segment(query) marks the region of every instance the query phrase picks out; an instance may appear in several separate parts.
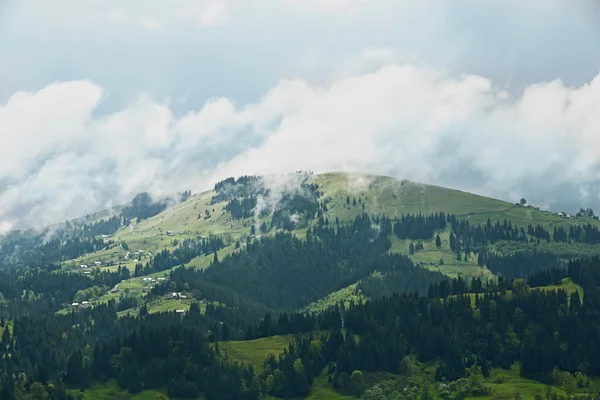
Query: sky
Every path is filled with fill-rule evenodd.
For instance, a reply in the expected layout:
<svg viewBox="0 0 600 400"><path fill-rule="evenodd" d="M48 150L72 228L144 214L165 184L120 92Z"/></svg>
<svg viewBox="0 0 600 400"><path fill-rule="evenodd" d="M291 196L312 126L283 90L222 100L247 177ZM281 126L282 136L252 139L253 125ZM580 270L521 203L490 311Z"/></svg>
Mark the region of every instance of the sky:
<svg viewBox="0 0 600 400"><path fill-rule="evenodd" d="M513 201L526 197L530 203L554 210L576 211L581 207L600 207L600 6L597 1L539 0L438 1L376 0L71 0L0 0L0 234L14 228L45 226L126 202L142 190L161 195L189 189L200 192L227 176L288 172L298 170L367 172L456 188Z"/></svg>

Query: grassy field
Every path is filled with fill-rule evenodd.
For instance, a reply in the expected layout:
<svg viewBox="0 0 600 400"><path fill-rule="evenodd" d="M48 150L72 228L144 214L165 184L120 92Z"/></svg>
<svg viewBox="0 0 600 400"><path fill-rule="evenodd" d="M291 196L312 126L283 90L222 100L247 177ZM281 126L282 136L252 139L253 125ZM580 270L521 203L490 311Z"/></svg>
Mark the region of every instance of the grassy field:
<svg viewBox="0 0 600 400"><path fill-rule="evenodd" d="M358 288L358 282L347 287L331 293L327 296L303 308L303 311L310 312L318 312L326 310L332 306L338 304L343 301L346 306L348 306L352 300L356 304L362 303L368 299Z"/></svg>
<svg viewBox="0 0 600 400"><path fill-rule="evenodd" d="M551 285L535 288L536 289L548 291L555 290L566 290L569 295L578 291L580 298L583 298L584 292L582 287L577 284L570 278L564 278L560 284Z"/></svg>
<svg viewBox="0 0 600 400"><path fill-rule="evenodd" d="M138 394L130 394L126 391L120 388L119 387L116 381L112 380L103 384L95 384L90 388L82 392L78 391L71 392L76 395L79 394L83 395L83 400L169 400L169 397L162 393L154 390L148 391L144 391Z"/></svg>
<svg viewBox="0 0 600 400"><path fill-rule="evenodd" d="M479 397L479 399L502 400L514 399L517 392L521 394L524 399L533 399L537 393L541 394L545 399L546 384L521 377L519 373L519 367L516 363L510 370L492 369L489 378L485 379L485 383L492 388L492 395L485 397ZM596 394L600 389L600 381L593 379L589 388L578 388L573 383L560 386L551 386L550 390L556 394L565 396L581 394Z"/></svg>
<svg viewBox="0 0 600 400"><path fill-rule="evenodd" d="M225 203L210 205L210 201L214 193L210 191L192 196L188 201L180 203L153 217L120 229L111 238L117 245L110 249L93 253L64 263L65 267L75 268L82 264L90 264L97 260L104 263L111 262L117 265L120 263L131 268L135 266L135 259L145 261L151 257L148 253L155 254L165 249L174 247L173 240L179 241L192 237L216 235L222 235L226 242L233 243L236 239L244 237L250 232L251 220L234 220L229 214L224 212ZM124 250L119 244L124 241L127 245L130 251ZM210 212L210 218L205 219L205 210ZM129 261L124 258L129 251ZM134 253L142 250L141 256ZM168 235L170 231L172 236Z"/></svg>
<svg viewBox="0 0 600 400"><path fill-rule="evenodd" d="M326 192L331 201L328 215L342 219L352 218L362 211L360 204L347 206L345 202L346 196L361 198L365 204L366 212L384 214L390 217L399 216L403 213L427 213L444 212L463 217L473 223L485 223L489 217L494 222L499 220L508 219L519 225L540 224L547 228L590 222L600 226L600 221L585 216L576 220L569 220L547 212L528 207L524 207L511 203L458 190L400 180L388 177L363 174L325 173L311 177L312 182L319 184L321 190Z"/></svg>
<svg viewBox="0 0 600 400"><path fill-rule="evenodd" d="M276 336L248 341L239 341L219 342L219 348L228 355L231 359L241 362L251 362L255 368L258 375L263 371L263 361L269 352L273 351L278 355L294 341L294 335L285 335L283 336ZM317 377L313 383L310 394L305 398L308 400L335 400L356 399L355 397L342 395L333 390L332 386L328 382L326 373ZM275 400L276 398L269 396L265 398Z"/></svg>
<svg viewBox="0 0 600 400"><path fill-rule="evenodd" d="M573 293L578 292L581 299L583 299L584 292L582 287L573 282L571 278L564 278L560 284L558 284L543 286L530 288L530 290L552 291L565 290L569 296ZM471 304L474 309L476 305L475 303L476 293L467 293L468 296L471 297ZM512 291L506 291L506 296L512 296ZM481 293L479 297L483 296ZM567 300L570 301L570 299Z"/></svg>
<svg viewBox="0 0 600 400"><path fill-rule="evenodd" d="M225 353L233 360L241 362L251 362L255 367L258 373L262 372L263 368L263 362L269 351L273 351L278 355L294 341L294 335L285 335L281 336L275 336L247 341L235 341L219 342L220 351Z"/></svg>
<svg viewBox="0 0 600 400"><path fill-rule="evenodd" d="M442 241L442 245L440 249L436 248L434 239L427 240L423 240L424 249L417 252L413 255L408 256L416 263L423 262L428 269L439 271L447 275L455 278L459 275L466 276L479 276L485 279L489 279L493 278L493 274L486 268L480 267L477 263L477 256L472 254L468 260L457 261L455 253L449 248L449 241L450 229L438 232ZM409 245L412 240L402 240L393 235L391 236L392 245L391 252L409 254ZM435 262L438 266L430 265ZM439 261L443 260L443 266Z"/></svg>

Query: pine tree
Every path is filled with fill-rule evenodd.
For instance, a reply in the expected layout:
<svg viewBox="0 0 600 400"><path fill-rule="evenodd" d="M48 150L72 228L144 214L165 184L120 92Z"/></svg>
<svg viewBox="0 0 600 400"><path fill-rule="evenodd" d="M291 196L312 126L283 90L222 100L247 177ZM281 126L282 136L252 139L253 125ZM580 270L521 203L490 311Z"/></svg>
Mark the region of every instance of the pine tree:
<svg viewBox="0 0 600 400"><path fill-rule="evenodd" d="M456 248L456 237L453 231L451 231L450 233L449 242L450 248L453 252Z"/></svg>
<svg viewBox="0 0 600 400"><path fill-rule="evenodd" d="M438 233L436 236L436 246L438 249L441 248L441 239Z"/></svg>
<svg viewBox="0 0 600 400"><path fill-rule="evenodd" d="M9 345L11 340L10 335L9 329L7 324L2 335L2 343L6 346L8 346Z"/></svg>

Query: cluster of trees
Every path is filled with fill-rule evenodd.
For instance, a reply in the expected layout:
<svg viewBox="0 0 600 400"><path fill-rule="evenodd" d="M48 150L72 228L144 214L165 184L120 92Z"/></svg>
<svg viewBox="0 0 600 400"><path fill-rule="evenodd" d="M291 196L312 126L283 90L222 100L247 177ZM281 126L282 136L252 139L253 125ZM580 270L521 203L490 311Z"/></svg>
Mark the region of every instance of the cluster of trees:
<svg viewBox="0 0 600 400"><path fill-rule="evenodd" d="M556 369L584 375L596 375L600 373L600 348L594 343L600 332L600 318L596 310L600 303L600 291L595 287L582 301L576 292L570 296L564 291L548 291L531 290L521 282L512 286L512 296L490 291L476 296L474 308L470 295L460 295L444 299L423 297L413 294L396 295L341 309L346 335L335 329L322 340L322 357L329 364L333 382L338 381L342 373L350 374L357 370L373 372L382 370L397 373L399 369L398 361L413 354L422 363L441 359L435 379L452 381L465 377L471 367L478 366L486 376L492 366L506 368L516 362L520 363L522 376L554 384ZM287 354L294 352L294 358L301 360L308 383L311 379L310 366L314 359L309 357L305 362L306 353L297 353L297 348L307 348L299 341ZM278 368L290 382L302 380L295 376L301 368L290 368Z"/></svg>
<svg viewBox="0 0 600 400"><path fill-rule="evenodd" d="M494 254L485 254L485 263L488 269L497 275L500 275L508 279L518 278L516 277L526 278L530 275L539 271L562 267L562 260L557 255L549 253L542 252L535 250L531 251L523 250L508 255Z"/></svg>
<svg viewBox="0 0 600 400"><path fill-rule="evenodd" d="M409 214L405 215L404 214L394 222L393 231L396 236L402 239L410 239L414 240L423 239L431 239L434 235L434 231L440 229L445 229L447 225L447 220L446 216L443 212L427 215L423 215L420 213L416 215Z"/></svg>
<svg viewBox="0 0 600 400"><path fill-rule="evenodd" d="M121 213L124 225L129 225L130 221L135 220L138 222L151 217L160 213L167 208L167 201L165 200L154 202L149 193L145 192L136 195L129 206L124 207Z"/></svg>
<svg viewBox="0 0 600 400"><path fill-rule="evenodd" d="M219 182L214 185L214 190L216 193L211 200L211 204L215 204L220 202L232 200L234 198L255 196L266 193L265 192L262 178L258 176L242 176L237 179L231 177Z"/></svg>
<svg viewBox="0 0 600 400"><path fill-rule="evenodd" d="M187 239L180 242L176 248L172 251L165 249L158 253L149 261L145 265L141 263L136 263L134 271L134 277L142 276L157 272L168 270L176 266L186 264L194 258L203 255L207 255L214 253L223 248L225 244L222 238L218 236L211 236L207 238Z"/></svg>
<svg viewBox="0 0 600 400"><path fill-rule="evenodd" d="M89 277L81 274L58 274L53 271L46 270L39 268L33 269L29 268L6 271L0 271L0 290L3 300L3 306L0 310L0 316L7 318L26 315L51 315L66 304L70 304L78 292L86 293L82 297L88 298L93 297L98 290L89 289L93 287L102 288L101 291L113 286L124 279L129 279L130 274L128 269L119 267L116 272L102 271L97 271Z"/></svg>
<svg viewBox="0 0 600 400"><path fill-rule="evenodd" d="M107 248L113 244L111 241L105 243L103 239L91 237L69 237L64 239L58 237L46 241L43 235L38 235L33 237L24 237L14 240L3 240L0 249L0 265L6 269L22 267L53 269L58 267L57 263L79 257L85 254L90 253Z"/></svg>
<svg viewBox="0 0 600 400"><path fill-rule="evenodd" d="M233 305L257 303L273 310L293 310L309 304L333 292L369 276L375 271L397 276L400 284L396 290L407 289L426 291L428 284L440 278L440 274L415 267L407 257L388 253L391 245L388 228L379 228L375 223L376 219L366 214L356 217L352 224L321 226L308 229L306 239L302 240L288 233L280 232L271 237L265 237L255 241L248 240L244 249L215 261L211 267L203 271L180 269L171 272L170 280L179 288L197 289L207 299Z"/></svg>
<svg viewBox="0 0 600 400"><path fill-rule="evenodd" d="M554 242L570 242L568 241L591 244L600 244L600 231L596 225L587 224L581 225L571 226L568 231L562 227L555 227L553 233L552 238Z"/></svg>
<svg viewBox="0 0 600 400"><path fill-rule="evenodd" d="M300 173L302 180L298 189L283 193L275 208L269 206L262 209L260 217L265 217L272 213L270 229L279 229L292 230L299 226L303 226L326 208L326 204L318 201L321 194L316 184L310 184L305 181L308 175ZM268 196L269 192L264 186L262 178L254 176L243 176L237 179L229 178L217 183L214 188L216 193L211 200L211 204L227 201L225 208L236 219L249 218L253 216L257 203L257 196ZM269 228L265 222L263 232L267 232Z"/></svg>
<svg viewBox="0 0 600 400"><path fill-rule="evenodd" d="M85 362L85 356L79 351L75 351L70 358L65 378L68 383L77 386L88 386L92 376L99 380L116 379L120 386L132 393L137 393L144 389L152 389L167 388L167 393L171 397L196 399L202 393L206 399L238 399L251 400L258 399L260 394L260 384L252 367L223 361L218 350L213 348L203 332L188 324L177 323L169 327L161 328L144 328L122 339L94 347L91 364Z"/></svg>
<svg viewBox="0 0 600 400"><path fill-rule="evenodd" d="M115 233L121 226L121 216L113 216L107 219L103 219L97 222L88 224L84 224L81 228L82 234L85 237L91 237L103 235L111 235Z"/></svg>
<svg viewBox="0 0 600 400"><path fill-rule="evenodd" d="M229 201L225 207L226 211L230 212L233 218L237 219L241 219L248 218L252 217L257 203L257 198L252 195L251 196L240 198L235 197Z"/></svg>
<svg viewBox="0 0 600 400"><path fill-rule="evenodd" d="M184 202L188 200L191 196L192 194L191 190L187 190L180 193L179 194L179 200L180 202Z"/></svg>
<svg viewBox="0 0 600 400"><path fill-rule="evenodd" d="M119 306L113 299L108 303L64 315L49 314L32 316L16 317L11 320L12 336L9 331L6 319L2 319L0 332L3 342L0 346L0 393L6 390L19 396L20 381L14 377L22 376L25 381L23 385L27 388L38 382L50 396L65 383L71 387L86 387L94 381L103 381L110 378L116 378L123 388L135 392L145 388L167 388L170 396L195 399L201 391L206 398L255 399L258 392L257 379L250 367L236 365L226 361L216 348L208 345L209 341L228 336L227 329L237 321L244 320L244 309L233 312L211 306L202 314L198 303L193 303L188 313L182 316L173 312L150 314L141 310L139 316L116 317ZM16 397L6 395L1 399L12 399ZM63 400L68 397L49 397ZM226 397L221 397L220 393L228 393ZM215 336L211 331L218 332Z"/></svg>
<svg viewBox="0 0 600 400"><path fill-rule="evenodd" d="M450 216L448 219L451 224L453 232L456 237L462 244L466 251L471 251L471 247L477 249L483 247L488 244L499 241L508 241L531 242L543 240L547 242L571 242L593 244L600 244L600 231L598 227L591 224L577 225L573 225L566 229L563 227L554 227L552 233L539 224L525 227L518 227L513 225L511 221L505 220L503 222L497 221L494 225L488 217L486 224L471 225L468 220L461 220L454 216Z"/></svg>
<svg viewBox="0 0 600 400"><path fill-rule="evenodd" d="M273 229L279 229L292 230L300 226L304 226L315 217L319 209L318 192L316 185L312 185L302 184L305 193L287 193L283 195L281 200L277 205L273 213L271 225Z"/></svg>

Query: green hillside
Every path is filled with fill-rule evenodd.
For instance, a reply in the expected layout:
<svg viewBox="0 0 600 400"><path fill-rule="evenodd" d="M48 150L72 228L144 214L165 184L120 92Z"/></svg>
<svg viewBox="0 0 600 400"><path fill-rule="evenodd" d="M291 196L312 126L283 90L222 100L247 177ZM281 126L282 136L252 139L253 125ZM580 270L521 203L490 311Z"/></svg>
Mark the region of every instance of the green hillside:
<svg viewBox="0 0 600 400"><path fill-rule="evenodd" d="M558 226L568 227L574 224L590 223L600 226L600 221L587 217L569 219L547 212L457 190L399 180L395 178L362 174L327 173L311 176L307 182L317 184L323 195L320 199L328 201L328 210L324 215L331 220L349 221L364 211L373 214L384 214L391 218L406 214L443 212L461 217L473 224L484 223L489 219L493 222L506 219L517 225L540 224L550 230ZM111 249L100 251L66 262L65 266L72 268L97 261L107 264L122 264L132 269L137 261L147 261L151 254L174 247L173 240L179 241L190 237L220 235L230 244L238 240L244 241L255 222L252 218L234 219L225 209L226 202L210 204L215 191L208 191L193 196L185 202L178 204L155 216L122 228L110 238L116 243ZM346 197L360 200L361 204L346 204ZM108 215L108 211L87 217L92 220ZM305 233L305 228L296 228L296 233L302 237ZM121 247L121 241L127 244L129 251Z"/></svg>
<svg viewBox="0 0 600 400"><path fill-rule="evenodd" d="M317 185L320 193L319 201L328 204L322 217L332 221L348 222L364 212L374 215L384 215L393 218L406 214L428 214L441 212L454 215L473 224L485 224L489 218L492 222L508 220L518 226L541 225L550 232L555 228L589 223L599 225L597 220L589 217L567 218L547 212L457 190L405 181L389 177L352 173L326 173L309 176L306 182ZM216 202L212 201L217 192L212 190L191 196L187 201L177 204L155 216L120 228L115 234L105 240L115 242L110 248L91 253L63 263L65 270L81 273L80 265L93 265L96 261L102 264L100 270L115 271L120 266L129 268L132 272L136 263L146 263L162 250L172 251L185 239L218 235L227 246L219 251L219 256L223 257L238 250L234 244L239 241L242 248L251 234L251 228L269 220L269 216L263 216L257 221L253 218L236 219L226 209L227 201ZM450 232L450 227L437 231L442 241L442 247L436 247L434 238L422 240L424 248L409 256L414 262L431 270L441 272L451 277L464 276L479 276L485 279L493 278L493 274L486 268L477 264L477 253L458 261L448 245ZM541 243L547 251L556 251L562 256L600 253L596 246L579 243ZM145 294L142 290L143 285L135 278L122 283L120 293L108 293L94 302L102 302L120 297L122 290L127 289L142 298ZM312 305L309 309L317 310L328 304L342 300L349 301L358 291L341 289ZM392 235L391 253L409 254L410 240L400 239ZM212 263L213 255L201 255L186 263L187 267L205 269ZM494 245L501 253L523 248L523 244L511 242ZM80 221L96 221L113 214L117 208L89 216ZM315 225L317 221L313 219L306 225L296 227L293 231L298 237L305 237L307 228ZM178 305L169 302L157 308L162 311L176 310ZM168 270L153 275L166 276ZM296 184L287 184L293 189Z"/></svg>
<svg viewBox="0 0 600 400"><path fill-rule="evenodd" d="M331 199L330 215L346 219L354 217L361 210L351 206L344 206L345 196L362 198L366 205L366 212L385 214L391 217L399 216L403 213L428 213L443 212L462 217L473 223L485 223L489 217L493 222L507 219L518 225L540 224L546 227L569 226L574 223L592 223L600 226L600 221L586 217L581 217L576 220L567 219L554 214L531 207L517 205L512 203L458 190L423 184L389 177L354 173L327 173L313 176L310 180L317 184Z"/></svg>

